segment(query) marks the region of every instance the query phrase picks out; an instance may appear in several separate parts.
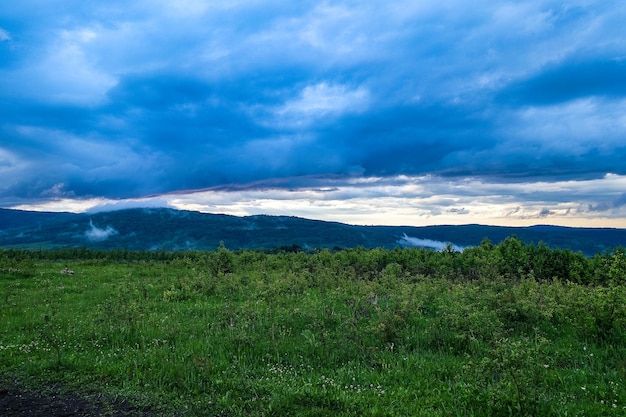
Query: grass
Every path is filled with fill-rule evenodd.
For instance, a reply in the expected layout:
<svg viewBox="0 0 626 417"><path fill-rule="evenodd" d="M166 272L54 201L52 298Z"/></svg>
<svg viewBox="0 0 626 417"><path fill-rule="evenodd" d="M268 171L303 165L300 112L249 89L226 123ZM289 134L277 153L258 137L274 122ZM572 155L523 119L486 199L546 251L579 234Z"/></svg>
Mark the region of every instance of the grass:
<svg viewBox="0 0 626 417"><path fill-rule="evenodd" d="M395 265L359 278L352 269L335 266L330 255L224 253L217 268L206 259L179 258L170 262L140 261L78 260L70 262L40 261L0 268L0 376L33 385L60 383L70 389L103 392L149 406L165 415L284 416L453 416L566 415L603 416L626 415L626 332L624 317L626 293L623 285L604 287L523 279L515 282L496 279L458 282L405 274ZM70 276L59 273L67 265L77 273Z"/></svg>

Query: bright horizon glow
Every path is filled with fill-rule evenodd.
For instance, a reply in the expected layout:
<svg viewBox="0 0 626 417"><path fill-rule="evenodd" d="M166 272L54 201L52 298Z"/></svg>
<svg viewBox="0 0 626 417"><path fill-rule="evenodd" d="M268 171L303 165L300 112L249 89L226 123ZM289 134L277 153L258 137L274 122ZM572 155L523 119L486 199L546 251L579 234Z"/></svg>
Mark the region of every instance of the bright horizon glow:
<svg viewBox="0 0 626 417"><path fill-rule="evenodd" d="M591 201L585 201L587 194L599 189L606 195L607 201L619 196L626 187L626 176L608 174L603 179L584 181L568 181L548 183L485 184L475 179L468 179L463 183L446 181L440 178L422 177L375 178L356 180L351 184L336 185L321 189L307 189L287 190L283 189L215 190L202 190L160 195L137 199L116 200L99 198L82 200L62 199L34 204L16 205L14 209L44 211L92 212L144 207L164 207L208 213L244 216L263 214L276 216L283 215L360 225L382 225L407 226L479 224L503 226L526 226L542 224L576 227L601 227L626 228L623 206L612 211L594 209ZM537 196L532 200L513 201L501 192L506 187L515 195L526 193ZM545 195L562 197L562 201L545 201ZM446 188L449 194L431 195L433 189L441 190ZM608 217L607 212L611 213L615 217Z"/></svg>

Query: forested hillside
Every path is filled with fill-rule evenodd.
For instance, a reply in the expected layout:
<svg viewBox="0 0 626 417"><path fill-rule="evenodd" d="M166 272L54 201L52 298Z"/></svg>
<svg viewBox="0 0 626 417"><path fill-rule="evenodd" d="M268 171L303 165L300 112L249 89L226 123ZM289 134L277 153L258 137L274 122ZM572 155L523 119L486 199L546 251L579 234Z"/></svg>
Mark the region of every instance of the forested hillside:
<svg viewBox="0 0 626 417"><path fill-rule="evenodd" d="M290 248L294 250L337 249L361 247L367 248L426 247L441 249L449 242L459 249L480 245L484 237L496 244L513 235L526 243L543 243L550 247L579 251L588 256L621 246L626 246L626 229L612 229L569 228L552 226L504 227L477 225L409 227L374 226L359 226L282 216L268 216L262 215L242 217L166 209L133 209L91 214L41 213L0 209L0 247L40 249L71 248L183 251L188 250L214 250L222 240L230 249L261 249Z"/></svg>

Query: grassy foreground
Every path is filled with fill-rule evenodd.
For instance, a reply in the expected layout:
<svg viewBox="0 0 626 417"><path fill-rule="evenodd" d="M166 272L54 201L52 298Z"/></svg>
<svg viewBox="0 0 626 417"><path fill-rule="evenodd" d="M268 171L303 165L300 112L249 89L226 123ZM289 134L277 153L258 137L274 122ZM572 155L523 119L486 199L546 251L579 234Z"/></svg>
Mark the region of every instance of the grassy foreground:
<svg viewBox="0 0 626 417"><path fill-rule="evenodd" d="M231 252L221 247L219 251L178 256L165 260L124 260L90 259L58 260L0 258L0 378L17 379L31 385L61 383L70 389L102 392L126 398L161 411L163 415L288 416L626 416L626 289L621 268L622 257L608 266L612 279L602 285L582 284L559 279L539 280L531 274L515 277L483 268L477 279L456 279L418 273L423 250L322 252L311 254ZM59 273L64 267L72 268L74 276Z"/></svg>

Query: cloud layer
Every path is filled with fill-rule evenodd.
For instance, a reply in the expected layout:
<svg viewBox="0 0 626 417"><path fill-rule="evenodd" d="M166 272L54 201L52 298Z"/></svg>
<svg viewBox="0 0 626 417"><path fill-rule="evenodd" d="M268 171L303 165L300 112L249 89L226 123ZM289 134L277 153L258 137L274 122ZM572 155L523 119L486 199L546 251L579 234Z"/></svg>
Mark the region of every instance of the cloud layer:
<svg viewBox="0 0 626 417"><path fill-rule="evenodd" d="M380 1L294 2L245 0L236 2L125 2L114 0L98 6L71 0L44 3L27 0L3 6L0 16L0 204L5 207L93 207L97 200L106 205L158 201L175 206L172 195L185 196L188 205L211 209L204 196L229 200L229 211L239 211L249 196L258 193L290 214L303 210L298 195L310 193L318 206L332 195L334 212L319 209L316 217L332 217L344 210L343 221L359 222L359 211L378 210L380 199L420 205L422 210L449 222L490 222L479 216L480 209L510 211L514 220L532 216L552 222L589 218L626 223L625 195L612 187L626 175L626 52L623 33L626 5L616 1L599 2L534 0L522 3L495 1L384 2ZM408 188L425 186L432 195L415 197Z"/></svg>
<svg viewBox="0 0 626 417"><path fill-rule="evenodd" d="M85 237L89 240L93 242L100 242L106 240L110 237L114 235L118 234L118 231L109 225L105 228L99 228L93 224L93 223L90 219L90 225L89 229L85 233Z"/></svg>
<svg viewBox="0 0 626 417"><path fill-rule="evenodd" d="M438 251L442 251L449 248L450 249L459 252L463 251L464 247L459 246L452 243L428 239L423 239L412 237L410 237L405 234L398 242L399 243L406 246L422 247L434 249Z"/></svg>

